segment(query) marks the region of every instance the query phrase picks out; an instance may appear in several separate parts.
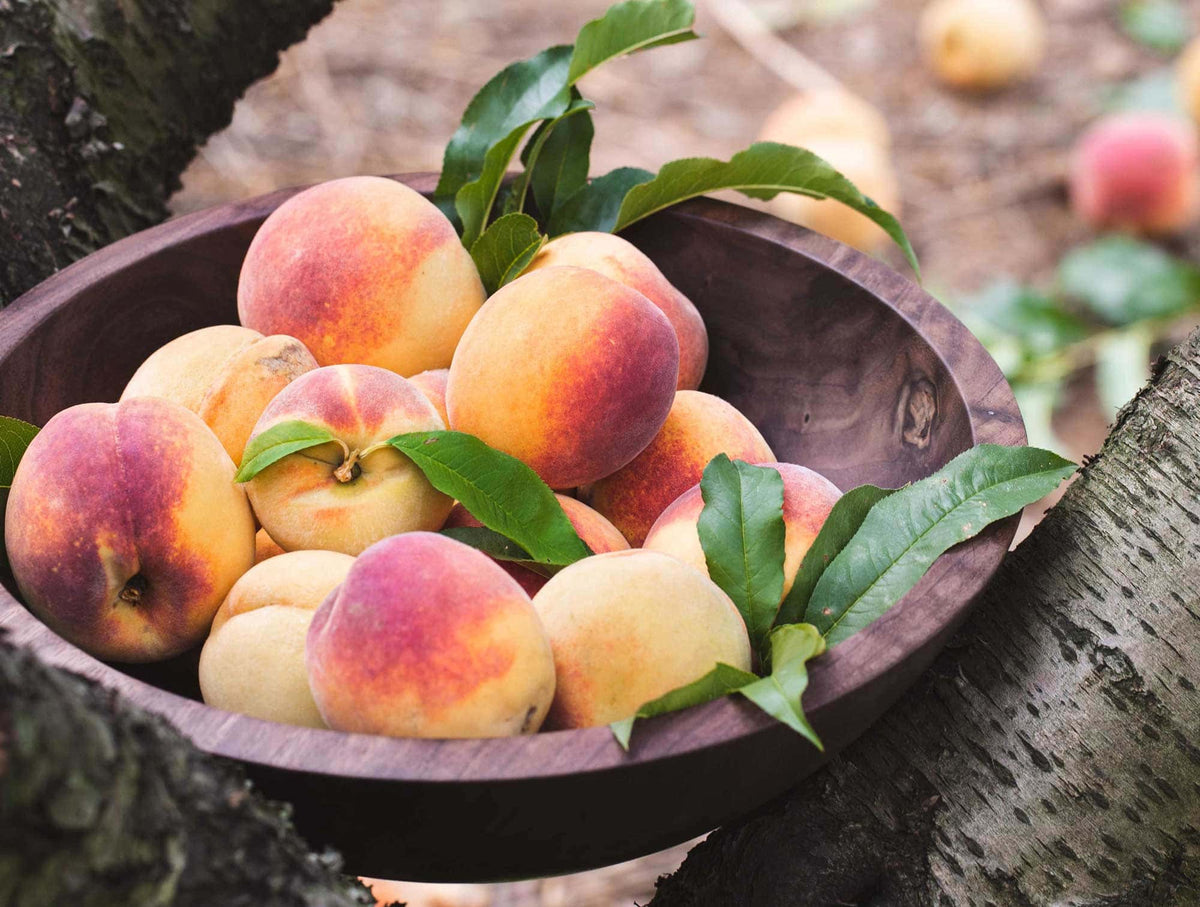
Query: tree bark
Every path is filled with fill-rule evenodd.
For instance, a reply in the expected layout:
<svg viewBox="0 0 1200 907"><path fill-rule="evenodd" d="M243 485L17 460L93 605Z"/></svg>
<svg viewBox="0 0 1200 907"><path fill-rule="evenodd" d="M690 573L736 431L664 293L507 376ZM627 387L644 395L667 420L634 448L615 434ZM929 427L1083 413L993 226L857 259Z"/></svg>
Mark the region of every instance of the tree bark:
<svg viewBox="0 0 1200 907"><path fill-rule="evenodd" d="M1200 330L1158 364L1152 384L1124 409L1104 447L1028 541L1006 560L968 625L920 682L884 718L831 764L747 820L720 830L691 852L678 873L660 880L654 907L686 905L1177 905L1200 905L1200 558Z"/></svg>
<svg viewBox="0 0 1200 907"><path fill-rule="evenodd" d="M229 122L235 101L251 83L275 69L279 50L298 40L332 8L329 0L0 0L0 250L0 304L6 303L54 271L94 249L166 218L166 200L179 185L179 176L206 137Z"/></svg>

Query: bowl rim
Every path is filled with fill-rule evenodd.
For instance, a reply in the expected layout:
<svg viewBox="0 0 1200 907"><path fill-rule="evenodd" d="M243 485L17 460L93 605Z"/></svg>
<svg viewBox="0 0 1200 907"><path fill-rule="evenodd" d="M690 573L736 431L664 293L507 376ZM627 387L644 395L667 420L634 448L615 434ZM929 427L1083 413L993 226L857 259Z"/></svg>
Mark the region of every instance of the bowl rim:
<svg viewBox="0 0 1200 907"><path fill-rule="evenodd" d="M545 732L522 737L451 740L389 737L289 726L226 712L151 685L91 657L53 632L0 586L0 625L12 643L32 649L41 659L113 688L134 703L166 718L204 751L243 762L318 775L427 784L487 784L608 772L722 746L731 741L776 730L776 722L738 697L726 697L688 710L640 722L629 753L621 749L607 727ZM715 222L803 257L816 269L837 273L891 309L923 338L953 381L967 409L972 443L1024 444L1025 431L1014 396L998 366L966 327L933 297L882 262L818 234L757 210L701 197L654 215L659 218ZM942 555L922 581L885 615L814 662L803 704L817 726L840 700L861 692L963 617L1003 559L1016 532L1016 519L1002 522ZM180 248L211 234L254 223L304 187L296 187L187 214L115 242L56 273L0 311L0 361L6 359L41 322L53 317L82 288L138 265L152 255ZM436 174L409 174L392 177L428 194L436 183ZM906 620L917 608L935 612L938 620Z"/></svg>

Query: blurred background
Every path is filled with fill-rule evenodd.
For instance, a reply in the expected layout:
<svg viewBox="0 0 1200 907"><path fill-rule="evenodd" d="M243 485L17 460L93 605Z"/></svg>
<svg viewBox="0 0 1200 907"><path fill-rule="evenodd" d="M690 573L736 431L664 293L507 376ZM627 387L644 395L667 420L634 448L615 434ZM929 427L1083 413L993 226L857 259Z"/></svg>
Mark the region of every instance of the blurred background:
<svg viewBox="0 0 1200 907"><path fill-rule="evenodd" d="M967 321L1002 365L1017 393L1033 441L1078 460L1097 450L1118 410L1143 384L1153 360L1200 322L1200 231L1196 224L1200 168L1194 118L1200 107L1200 0L698 0L697 28L705 38L618 62L587 76L580 87L596 104L592 175L620 166L657 167L674 158L704 155L726 158L762 136L810 148L833 162L881 205L898 214L922 261L926 287ZM352 174L439 170L443 149L473 93L504 65L573 38L583 22L604 12L609 0L342 0L305 42L286 53L276 74L248 91L228 128L210 140L187 173L172 206L179 213L292 185ZM644 904L652 898L654 878L679 866L690 844L642 860L578 876L490 886L378 886L379 897L458 907ZM903 271L898 252L832 202L806 203L792 197L767 207L877 254Z"/></svg>

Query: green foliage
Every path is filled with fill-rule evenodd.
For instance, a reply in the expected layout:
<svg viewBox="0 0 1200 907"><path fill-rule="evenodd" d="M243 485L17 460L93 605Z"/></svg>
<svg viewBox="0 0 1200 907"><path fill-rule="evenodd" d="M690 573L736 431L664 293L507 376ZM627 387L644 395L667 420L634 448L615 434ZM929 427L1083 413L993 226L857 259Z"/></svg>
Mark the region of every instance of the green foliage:
<svg viewBox="0 0 1200 907"><path fill-rule="evenodd" d="M481 551L496 560L509 562L521 565L543 576L552 576L558 569L550 565L540 564L533 560L527 552L515 543L501 534L485 527L449 527L439 530L441 534Z"/></svg>
<svg viewBox="0 0 1200 907"><path fill-rule="evenodd" d="M510 213L494 221L472 246L470 252L486 290L489 295L515 278L532 260L548 238L540 230L536 221L525 213Z"/></svg>
<svg viewBox="0 0 1200 907"><path fill-rule="evenodd" d="M39 431L37 427L21 420L12 417L0 416L0 489L10 488L22 455Z"/></svg>
<svg viewBox="0 0 1200 907"><path fill-rule="evenodd" d="M1179 0L1124 0L1119 11L1121 25L1126 33L1139 42L1163 54L1169 55L1181 50L1188 41L1190 30L1187 14Z"/></svg>
<svg viewBox="0 0 1200 907"><path fill-rule="evenodd" d="M1200 269L1173 257L1155 245L1123 235L1113 235L1072 251L1060 263L1058 277L1060 290L1064 295L1077 301L1098 318L1111 325L1125 325L1151 318L1176 316L1196 306L1200 299Z"/></svg>
<svg viewBox="0 0 1200 907"><path fill-rule="evenodd" d="M458 501L487 528L510 540L528 554L529 561L550 566L565 566L593 553L578 535L549 487L526 465L516 458L490 447L479 439L466 433L450 431L413 432L395 437L386 442L415 462L434 487Z"/></svg>
<svg viewBox="0 0 1200 907"><path fill-rule="evenodd" d="M234 479L239 483L248 482L267 467L292 454L334 441L334 437L327 429L299 420L280 423L251 439L244 450L241 465Z"/></svg>

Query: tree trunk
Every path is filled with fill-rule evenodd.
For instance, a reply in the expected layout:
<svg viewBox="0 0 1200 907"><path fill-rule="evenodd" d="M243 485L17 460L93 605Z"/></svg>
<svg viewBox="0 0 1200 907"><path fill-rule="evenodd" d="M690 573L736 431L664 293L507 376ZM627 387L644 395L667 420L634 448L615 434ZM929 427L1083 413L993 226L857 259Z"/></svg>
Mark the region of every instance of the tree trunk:
<svg viewBox="0 0 1200 907"><path fill-rule="evenodd" d="M1158 364L1153 383L1125 408L1103 449L1026 543L1007 559L966 628L912 691L873 728L827 767L747 820L720 830L691 852L678 873L660 880L654 907L689 905L1180 905L1200 905L1200 558L1200 330Z"/></svg>

